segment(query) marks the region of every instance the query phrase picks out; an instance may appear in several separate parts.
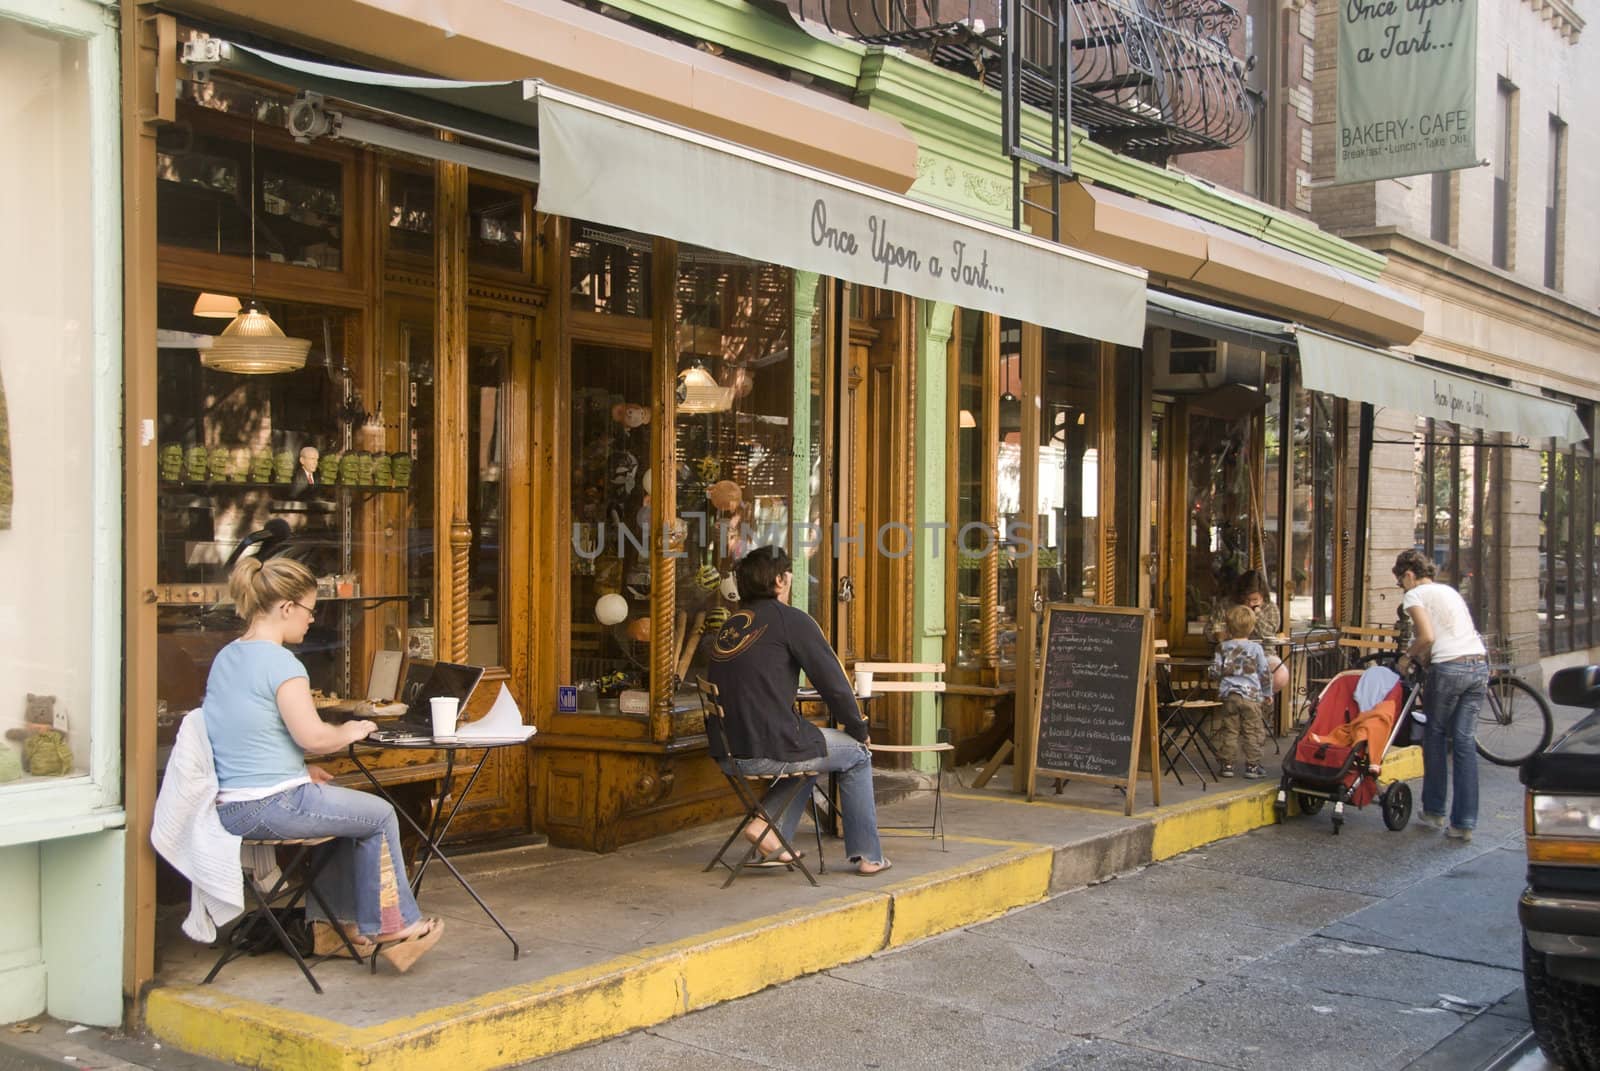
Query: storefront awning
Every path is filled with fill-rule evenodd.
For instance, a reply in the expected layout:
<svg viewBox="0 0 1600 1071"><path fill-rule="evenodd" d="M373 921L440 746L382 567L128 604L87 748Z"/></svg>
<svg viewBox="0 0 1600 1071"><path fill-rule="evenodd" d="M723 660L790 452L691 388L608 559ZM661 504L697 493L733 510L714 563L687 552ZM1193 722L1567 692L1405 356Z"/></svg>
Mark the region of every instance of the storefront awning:
<svg viewBox="0 0 1600 1071"><path fill-rule="evenodd" d="M966 217L538 83L536 87L541 157L540 209L553 214L604 223L957 306L991 312L1091 338L1136 347L1142 345L1145 320L1145 272Z"/></svg>
<svg viewBox="0 0 1600 1071"><path fill-rule="evenodd" d="M1310 390L1493 432L1504 432L1536 443L1553 438L1563 442L1583 441L1587 435L1574 406L1423 364L1401 353L1377 349L1285 321L1243 312L1151 289L1148 294L1150 323L1267 352L1286 353L1298 349L1302 384Z"/></svg>
<svg viewBox="0 0 1600 1071"><path fill-rule="evenodd" d="M1552 438L1561 443L1581 442L1588 437L1574 406L1428 366L1402 356L1368 347L1297 326L1302 379L1307 388L1485 431L1505 432L1536 444Z"/></svg>

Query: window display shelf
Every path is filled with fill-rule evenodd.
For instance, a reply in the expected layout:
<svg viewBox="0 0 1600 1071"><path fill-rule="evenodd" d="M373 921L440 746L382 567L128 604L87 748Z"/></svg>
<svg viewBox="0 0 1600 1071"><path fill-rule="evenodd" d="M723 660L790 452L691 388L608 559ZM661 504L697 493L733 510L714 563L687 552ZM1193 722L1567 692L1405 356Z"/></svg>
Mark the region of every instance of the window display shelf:
<svg viewBox="0 0 1600 1071"><path fill-rule="evenodd" d="M383 603L407 601L418 596L410 593L385 593L348 596L318 597L317 606L351 605L358 609L371 609ZM183 609L197 611L232 611L232 603L217 601L191 601L187 599L172 600L158 599L156 605L163 609Z"/></svg>

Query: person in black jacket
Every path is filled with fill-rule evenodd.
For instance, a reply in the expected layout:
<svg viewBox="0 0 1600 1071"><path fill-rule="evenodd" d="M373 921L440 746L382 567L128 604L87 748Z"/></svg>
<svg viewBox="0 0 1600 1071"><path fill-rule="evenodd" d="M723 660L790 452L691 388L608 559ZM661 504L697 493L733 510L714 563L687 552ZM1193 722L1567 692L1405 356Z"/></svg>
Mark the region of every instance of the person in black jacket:
<svg viewBox="0 0 1600 1071"><path fill-rule="evenodd" d="M730 763L739 773L757 776L796 772L839 774L846 854L863 876L881 873L892 865L882 853L877 827L867 726L842 667L813 618L787 604L793 577L788 553L774 545L752 549L739 563L735 572L741 606L714 636L706 677L718 687L726 718L726 740L720 732L710 731L711 755L720 763ZM803 670L843 730L821 729L800 717L795 707L799 671ZM771 862L788 861L776 834L754 822L744 833ZM785 838L791 843L810 796L809 784L776 820ZM780 785L772 795L792 790Z"/></svg>

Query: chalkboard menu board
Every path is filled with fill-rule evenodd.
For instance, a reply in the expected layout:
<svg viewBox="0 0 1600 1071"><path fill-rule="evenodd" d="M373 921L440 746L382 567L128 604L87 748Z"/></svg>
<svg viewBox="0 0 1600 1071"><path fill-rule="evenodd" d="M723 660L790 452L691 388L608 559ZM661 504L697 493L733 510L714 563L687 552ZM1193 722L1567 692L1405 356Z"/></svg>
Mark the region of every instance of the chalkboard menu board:
<svg viewBox="0 0 1600 1071"><path fill-rule="evenodd" d="M1123 785L1127 787L1127 810L1131 812L1150 671L1150 612L1144 609L1060 604L1047 608L1034 722L1033 772Z"/></svg>

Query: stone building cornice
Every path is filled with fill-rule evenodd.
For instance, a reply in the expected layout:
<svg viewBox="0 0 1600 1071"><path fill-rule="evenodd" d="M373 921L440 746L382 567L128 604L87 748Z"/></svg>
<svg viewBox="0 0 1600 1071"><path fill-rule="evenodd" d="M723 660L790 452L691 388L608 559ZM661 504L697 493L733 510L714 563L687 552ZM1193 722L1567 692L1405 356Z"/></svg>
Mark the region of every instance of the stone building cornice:
<svg viewBox="0 0 1600 1071"><path fill-rule="evenodd" d="M1341 236L1388 258L1383 280L1417 293L1427 306L1442 308L1445 302L1479 319L1472 330L1453 332L1429 308L1423 336L1412 349L1471 368L1579 397L1600 400L1600 308L1577 304L1558 292L1531 284L1465 255L1458 250L1391 226L1343 231Z"/></svg>

